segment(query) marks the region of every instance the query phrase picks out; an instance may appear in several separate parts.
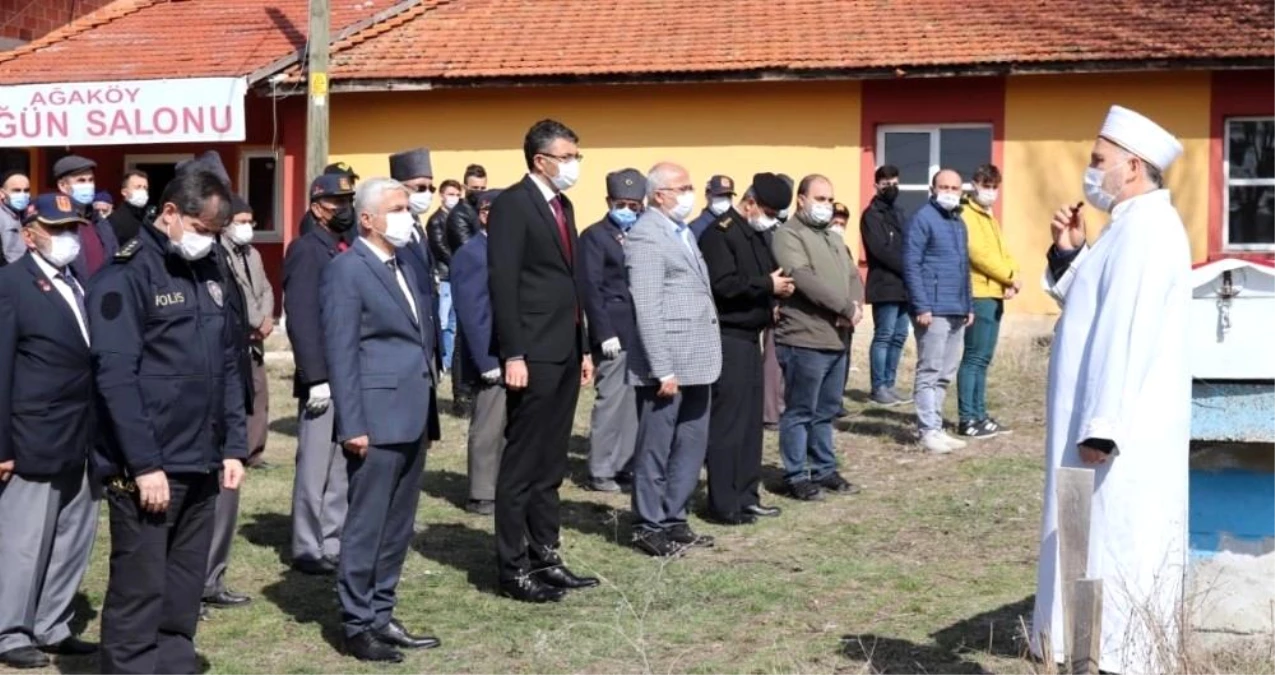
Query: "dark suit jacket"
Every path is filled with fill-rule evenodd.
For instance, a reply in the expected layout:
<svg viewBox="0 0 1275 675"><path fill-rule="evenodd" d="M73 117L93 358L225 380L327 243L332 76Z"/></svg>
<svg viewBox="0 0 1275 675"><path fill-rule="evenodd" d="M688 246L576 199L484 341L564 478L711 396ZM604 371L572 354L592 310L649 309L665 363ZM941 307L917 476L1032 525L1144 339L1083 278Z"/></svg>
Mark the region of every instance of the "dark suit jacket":
<svg viewBox="0 0 1275 675"><path fill-rule="evenodd" d="M605 216L601 221L590 226L580 235L577 272L580 296L588 319L590 346L596 350L607 339L618 337L624 350L636 347L635 319L625 263L623 231Z"/></svg>
<svg viewBox="0 0 1275 675"><path fill-rule="evenodd" d="M320 318L320 283L324 268L338 252L339 237L320 226L314 226L311 231L289 245L284 260L283 283L284 294L283 299L287 333L293 350L295 363L294 396L301 400L307 399L310 386L328 381L328 370L324 351L323 334Z"/></svg>
<svg viewBox="0 0 1275 675"><path fill-rule="evenodd" d="M28 253L23 257L0 270L0 461L15 460L16 473L23 476L50 476L84 466L95 436L94 386L90 351L70 306Z"/></svg>
<svg viewBox="0 0 1275 675"><path fill-rule="evenodd" d="M488 281L488 254L487 237L480 235L467 242L452 255L451 278L452 294L461 336L460 352L463 363L461 370L469 383L481 382L481 373L500 368L501 364L493 323Z"/></svg>
<svg viewBox="0 0 1275 675"><path fill-rule="evenodd" d="M573 357L580 358L586 338L577 295L573 264L568 259L550 206L531 177L526 178L502 192L491 207L488 225L488 270L493 313L502 359L522 357L529 361L563 363ZM569 233L570 250L579 252L572 203L562 195L562 202Z"/></svg>
<svg viewBox="0 0 1275 675"><path fill-rule="evenodd" d="M367 434L372 445L381 446L416 442L428 433L431 439L437 439L438 419L434 396L434 375L431 364L435 348L430 296L420 293L412 268L402 263L399 267L413 296L418 318L413 318L412 309L395 276L361 239L348 251L334 259L324 271L322 282L322 324L334 405L336 409L336 436L341 442Z"/></svg>

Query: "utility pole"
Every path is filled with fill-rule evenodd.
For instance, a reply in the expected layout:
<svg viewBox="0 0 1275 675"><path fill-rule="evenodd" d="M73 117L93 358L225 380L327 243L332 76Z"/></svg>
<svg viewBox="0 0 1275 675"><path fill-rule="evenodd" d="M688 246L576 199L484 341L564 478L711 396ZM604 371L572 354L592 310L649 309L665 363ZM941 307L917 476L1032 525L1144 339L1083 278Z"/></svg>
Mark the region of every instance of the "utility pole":
<svg viewBox="0 0 1275 675"><path fill-rule="evenodd" d="M308 78L308 95L306 141L306 190L328 163L329 143L329 110L328 81L330 18L330 0L310 0L307 74Z"/></svg>

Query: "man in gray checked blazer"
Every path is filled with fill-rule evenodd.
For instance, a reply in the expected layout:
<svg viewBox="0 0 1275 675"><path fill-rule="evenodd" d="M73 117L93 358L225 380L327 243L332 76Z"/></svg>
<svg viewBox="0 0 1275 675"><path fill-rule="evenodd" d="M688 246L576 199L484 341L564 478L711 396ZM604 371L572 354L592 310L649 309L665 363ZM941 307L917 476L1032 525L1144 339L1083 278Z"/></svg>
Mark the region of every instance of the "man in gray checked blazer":
<svg viewBox="0 0 1275 675"><path fill-rule="evenodd" d="M684 167L664 162L653 167L647 177L648 208L629 232L625 254L639 345L629 353L629 381L636 386L639 420L633 479L634 547L653 556L672 556L693 545L712 546L712 537L695 535L686 522L687 506L696 486L707 448L711 387L722 371L720 333L707 268L685 219L691 214L696 192Z"/></svg>

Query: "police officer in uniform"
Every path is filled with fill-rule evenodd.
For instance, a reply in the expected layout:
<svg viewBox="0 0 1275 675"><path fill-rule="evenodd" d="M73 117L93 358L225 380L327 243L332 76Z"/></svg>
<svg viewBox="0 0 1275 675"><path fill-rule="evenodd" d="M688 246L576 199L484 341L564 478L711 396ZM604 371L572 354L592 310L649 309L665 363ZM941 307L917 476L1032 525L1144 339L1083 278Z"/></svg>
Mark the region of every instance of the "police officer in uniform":
<svg viewBox="0 0 1275 675"><path fill-rule="evenodd" d="M754 176L752 187L739 204L717 219L698 240L709 272L711 285L720 320L723 363L721 376L713 388L707 457L709 510L714 519L725 524L745 524L754 522L758 516L777 516L780 509L761 505L759 492L762 452L763 363L761 349L762 332L772 324L776 299L789 297L794 289L793 281L780 270L763 231L773 227L778 211L792 201L791 189L775 174L761 173Z"/></svg>
<svg viewBox="0 0 1275 675"><path fill-rule="evenodd" d="M216 175L200 168L179 173L164 189L157 217L117 253L90 286L87 301L95 380L100 396L104 437L93 454L93 476L105 484L110 513L111 542L110 573L102 614L101 672L106 673L194 673L199 670L194 641L212 533L214 506L219 489L238 489L244 471L242 460L247 457L245 409L236 335L227 316L225 287L235 281L223 277L217 261L209 256L218 234L229 218L231 195Z"/></svg>
<svg viewBox="0 0 1275 675"><path fill-rule="evenodd" d="M705 191L705 195L707 202L705 209L688 225L696 238L700 237L706 229L731 208L735 193L734 183L731 177L724 175L715 175L710 178Z"/></svg>

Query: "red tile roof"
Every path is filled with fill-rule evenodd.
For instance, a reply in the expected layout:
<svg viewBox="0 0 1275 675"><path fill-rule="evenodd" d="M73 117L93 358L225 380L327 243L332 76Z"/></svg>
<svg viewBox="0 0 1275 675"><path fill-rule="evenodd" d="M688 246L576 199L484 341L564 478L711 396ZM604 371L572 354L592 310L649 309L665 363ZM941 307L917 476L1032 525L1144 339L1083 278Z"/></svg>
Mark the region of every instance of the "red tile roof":
<svg viewBox="0 0 1275 675"><path fill-rule="evenodd" d="M303 48L308 30L308 0L117 0L95 12L22 47L0 54L0 84L148 79L170 77L243 76ZM332 0L332 35L394 5L399 0Z"/></svg>
<svg viewBox="0 0 1275 675"><path fill-rule="evenodd" d="M364 80L410 80L435 85L489 81L787 76L792 77L886 75L894 72L947 73L1081 68L1088 69L1178 68L1192 66L1269 66L1275 57L1275 7L1267 0L1033 0L733 0L716 8L675 0L427 0L332 0L334 48L330 72L335 84ZM245 75L276 65L303 47L308 23L307 0L119 0L35 42L0 55L0 84L39 82ZM300 65L287 69L294 80L301 77ZM365 25L384 11L389 18Z"/></svg>
<svg viewBox="0 0 1275 675"><path fill-rule="evenodd" d="M617 78L653 75L751 73L800 74L993 69L1091 64L1101 68L1147 67L1148 61L1181 68L1186 62L1263 61L1268 67L1275 56L1275 11L1270 0L1142 0L899 0L736 0L719 7L673 0L625 0L609 3L587 0L447 0L407 11L391 30L381 27L338 44L332 58L331 77L337 81L368 79L460 80L588 77Z"/></svg>

